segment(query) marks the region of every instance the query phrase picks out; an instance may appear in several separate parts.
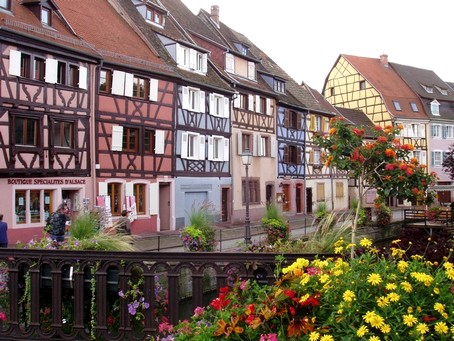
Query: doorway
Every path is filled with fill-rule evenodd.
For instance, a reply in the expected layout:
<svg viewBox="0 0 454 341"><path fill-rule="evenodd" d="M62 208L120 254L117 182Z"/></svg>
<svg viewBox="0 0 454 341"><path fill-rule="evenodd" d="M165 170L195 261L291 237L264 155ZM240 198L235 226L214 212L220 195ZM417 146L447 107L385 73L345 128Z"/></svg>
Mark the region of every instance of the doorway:
<svg viewBox="0 0 454 341"><path fill-rule="evenodd" d="M229 188L222 188L221 209L221 221L223 222L227 222L230 220L229 207L229 201L230 194L229 196L230 190Z"/></svg>
<svg viewBox="0 0 454 341"><path fill-rule="evenodd" d="M288 184L283 184L282 189L282 203L283 201L282 208L283 212L288 212L290 209L290 185Z"/></svg>
<svg viewBox="0 0 454 341"><path fill-rule="evenodd" d="M306 210L307 214L313 213L312 212L312 200L313 196L312 189L311 187L307 188L306 189Z"/></svg>
<svg viewBox="0 0 454 341"><path fill-rule="evenodd" d="M295 199L296 205L296 212L298 213L302 213L304 205L303 204L303 185L301 184L297 184L296 189Z"/></svg>
<svg viewBox="0 0 454 341"><path fill-rule="evenodd" d="M170 183L166 182L160 182L159 185L159 231L169 231L170 229L171 198L170 193Z"/></svg>

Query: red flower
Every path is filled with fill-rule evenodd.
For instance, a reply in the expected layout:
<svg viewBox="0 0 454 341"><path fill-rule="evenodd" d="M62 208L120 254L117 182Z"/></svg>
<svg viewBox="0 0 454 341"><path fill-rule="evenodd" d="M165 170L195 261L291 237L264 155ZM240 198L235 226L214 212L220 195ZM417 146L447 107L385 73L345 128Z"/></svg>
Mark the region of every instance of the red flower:
<svg viewBox="0 0 454 341"><path fill-rule="evenodd" d="M388 164L385 166L385 170L391 171L395 169L396 165L397 164Z"/></svg>
<svg viewBox="0 0 454 341"><path fill-rule="evenodd" d="M436 320L436 317L432 316L425 315L423 316L423 320L425 323L429 323Z"/></svg>
<svg viewBox="0 0 454 341"><path fill-rule="evenodd" d="M364 130L356 128L354 130L353 128L353 133L357 136L362 136L364 134Z"/></svg>
<svg viewBox="0 0 454 341"><path fill-rule="evenodd" d="M377 142L380 143L385 143L387 142L387 138L384 136L380 136L377 138Z"/></svg>
<svg viewBox="0 0 454 341"><path fill-rule="evenodd" d="M320 301L319 303L318 297L320 297L320 294L315 294L317 295L311 296L306 300L300 303L303 306L309 306L313 307L320 306Z"/></svg>
<svg viewBox="0 0 454 341"><path fill-rule="evenodd" d="M295 292L291 290L285 290L284 293L287 297L292 298L295 296Z"/></svg>

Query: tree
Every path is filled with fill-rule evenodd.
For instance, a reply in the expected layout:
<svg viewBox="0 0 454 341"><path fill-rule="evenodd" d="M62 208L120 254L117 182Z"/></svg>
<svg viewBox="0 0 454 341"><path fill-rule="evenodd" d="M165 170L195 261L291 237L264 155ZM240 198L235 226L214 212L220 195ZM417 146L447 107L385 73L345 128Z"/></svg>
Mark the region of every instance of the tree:
<svg viewBox="0 0 454 341"><path fill-rule="evenodd" d="M338 169L346 172L349 178L357 180L359 195L359 204L357 205L352 230L352 245L355 244L356 233L359 213L364 196L370 188L375 188L378 196L376 200L377 205L384 202L389 197L398 196L413 203L428 204L433 203L435 193L428 190L436 181L436 173L428 174L426 165L420 164L417 159L411 157L411 151L415 148L411 145L402 143L398 136L402 127L387 126L383 128L375 125L373 141L366 142L364 128L348 125L342 117L330 119L330 129L328 134L314 136L314 144L324 149L322 156L326 166L332 165ZM352 247L352 258L355 252Z"/></svg>
<svg viewBox="0 0 454 341"><path fill-rule="evenodd" d="M450 179L454 180L454 144L452 144L451 146L450 144L449 150L447 153L446 157L443 161L442 165L443 169L443 171L449 174L450 178Z"/></svg>

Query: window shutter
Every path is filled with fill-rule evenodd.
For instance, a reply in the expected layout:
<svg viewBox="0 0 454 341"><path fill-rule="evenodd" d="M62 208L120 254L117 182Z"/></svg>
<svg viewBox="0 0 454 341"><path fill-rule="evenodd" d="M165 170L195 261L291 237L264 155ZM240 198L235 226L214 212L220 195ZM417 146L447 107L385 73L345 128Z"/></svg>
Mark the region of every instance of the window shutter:
<svg viewBox="0 0 454 341"><path fill-rule="evenodd" d="M230 141L228 138L224 138L223 141L223 161L229 161L230 149L229 147Z"/></svg>
<svg viewBox="0 0 454 341"><path fill-rule="evenodd" d="M301 113L297 113L296 115L297 119L297 128L298 130L302 130L303 126L302 128L302 115Z"/></svg>
<svg viewBox="0 0 454 341"><path fill-rule="evenodd" d="M182 138L180 156L182 158L187 158L188 156L188 133L182 133Z"/></svg>
<svg viewBox="0 0 454 341"><path fill-rule="evenodd" d="M261 111L261 104L260 97L259 95L255 95L255 112L260 113Z"/></svg>
<svg viewBox="0 0 454 341"><path fill-rule="evenodd" d="M243 148L242 143L242 134L243 133L239 132L237 134L237 153L238 155L242 155Z"/></svg>
<svg viewBox="0 0 454 341"><path fill-rule="evenodd" d="M59 60L47 58L45 64L45 82L53 84L57 83L57 73L58 61Z"/></svg>
<svg viewBox="0 0 454 341"><path fill-rule="evenodd" d="M270 98L266 98L266 115L270 115L272 114L271 105L271 100Z"/></svg>
<svg viewBox="0 0 454 341"><path fill-rule="evenodd" d="M431 137L435 137L435 127L432 123L431 128Z"/></svg>
<svg viewBox="0 0 454 341"><path fill-rule="evenodd" d="M253 80L257 79L256 78L255 73L255 63L253 62L248 61L248 79Z"/></svg>
<svg viewBox="0 0 454 341"><path fill-rule="evenodd" d="M289 120L290 112L289 110L285 110L284 113L284 121L283 123L284 127L288 128L289 126Z"/></svg>
<svg viewBox="0 0 454 341"><path fill-rule="evenodd" d="M208 56L207 54L203 54L202 63L202 69L201 71L206 74L207 72Z"/></svg>
<svg viewBox="0 0 454 341"><path fill-rule="evenodd" d="M186 110L189 110L189 88L187 87L182 87L182 108Z"/></svg>
<svg viewBox="0 0 454 341"><path fill-rule="evenodd" d="M159 83L157 79L150 79L149 84L150 91L149 92L149 100L152 101L158 101L158 97Z"/></svg>
<svg viewBox="0 0 454 341"><path fill-rule="evenodd" d="M425 151L421 151L421 160L418 161L422 164L425 164L426 166L427 162L427 152Z"/></svg>
<svg viewBox="0 0 454 341"><path fill-rule="evenodd" d="M310 131L315 131L315 117L316 116L312 115L310 117Z"/></svg>
<svg viewBox="0 0 454 341"><path fill-rule="evenodd" d="M425 138L426 136L426 125L424 124L420 124L420 137Z"/></svg>
<svg viewBox="0 0 454 341"><path fill-rule="evenodd" d="M124 95L128 97L132 97L133 95L133 89L134 75L129 73L125 73L125 84Z"/></svg>
<svg viewBox="0 0 454 341"><path fill-rule="evenodd" d="M215 113L215 108L214 95L215 94L211 93L209 95L209 113L210 115L214 115L214 114L218 115L220 113Z"/></svg>
<svg viewBox="0 0 454 341"><path fill-rule="evenodd" d="M208 138L208 160L213 160L213 153L214 155L213 146L213 138L214 137L210 136Z"/></svg>
<svg viewBox="0 0 454 341"><path fill-rule="evenodd" d="M314 152L315 151L311 150L309 152L309 164L314 164Z"/></svg>
<svg viewBox="0 0 454 341"><path fill-rule="evenodd" d="M254 111L254 96L250 94L248 96L248 110L253 111Z"/></svg>
<svg viewBox="0 0 454 341"><path fill-rule="evenodd" d="M435 159L435 152L431 152L431 166L433 167L435 163L434 161Z"/></svg>
<svg viewBox="0 0 454 341"><path fill-rule="evenodd" d="M326 130L326 119L327 118L323 117L321 119L321 132L325 132Z"/></svg>
<svg viewBox="0 0 454 341"><path fill-rule="evenodd" d="M87 84L88 76L88 70L86 67L82 66L80 66L79 69L79 88L87 90L86 89L88 88Z"/></svg>
<svg viewBox="0 0 454 341"><path fill-rule="evenodd" d="M283 157L284 163L289 163L289 147L288 145L284 145L284 153Z"/></svg>
<svg viewBox="0 0 454 341"><path fill-rule="evenodd" d="M234 56L231 54L230 53L226 53L225 56L226 65L225 67L226 71L230 73L234 73Z"/></svg>
<svg viewBox="0 0 454 341"><path fill-rule="evenodd" d="M239 108L241 103L241 100L240 93L236 92L235 94L233 106L236 108Z"/></svg>
<svg viewBox="0 0 454 341"><path fill-rule="evenodd" d="M204 160L205 158L205 135L199 135L199 160Z"/></svg>
<svg viewBox="0 0 454 341"><path fill-rule="evenodd" d="M448 130L447 126L443 125L442 128L442 138L445 139L447 135L447 130Z"/></svg>
<svg viewBox="0 0 454 341"><path fill-rule="evenodd" d="M199 91L200 100L199 103L199 112L204 113L206 112L205 94L205 92L203 91Z"/></svg>
<svg viewBox="0 0 454 341"><path fill-rule="evenodd" d="M184 52L183 49L180 44L177 43L176 46L176 61L178 65L184 65L184 55L183 57Z"/></svg>
<svg viewBox="0 0 454 341"><path fill-rule="evenodd" d="M20 76L21 72L21 52L16 50L10 50L9 67L9 74L12 76Z"/></svg>
<svg viewBox="0 0 454 341"><path fill-rule="evenodd" d="M256 134L253 134L251 144L252 142L252 155L254 156L258 156L258 151L257 138L260 136Z"/></svg>
<svg viewBox="0 0 454 341"><path fill-rule="evenodd" d="M302 164L301 156L302 154L302 149L301 147L297 147L296 150L296 163L298 164Z"/></svg>
<svg viewBox="0 0 454 341"><path fill-rule="evenodd" d="M125 76L125 72L116 70L113 71L112 82L112 94L117 95L123 96L124 94Z"/></svg>
<svg viewBox="0 0 454 341"><path fill-rule="evenodd" d="M276 139L273 135L270 140L270 156L273 158L277 157L276 156Z"/></svg>
<svg viewBox="0 0 454 341"><path fill-rule="evenodd" d="M257 134L259 135L255 135L256 143L256 148L257 156L265 156L262 153L262 139L261 135Z"/></svg>
<svg viewBox="0 0 454 341"><path fill-rule="evenodd" d="M129 182L125 184L125 196L134 196L134 189L133 191L134 186L133 183Z"/></svg>
<svg viewBox="0 0 454 341"><path fill-rule="evenodd" d="M123 126L112 126L112 143L111 150L114 151L122 151L123 131Z"/></svg>
<svg viewBox="0 0 454 341"><path fill-rule="evenodd" d="M196 69L197 53L194 49L190 49L189 52L190 52L189 67L190 69L194 70Z"/></svg>
<svg viewBox="0 0 454 341"><path fill-rule="evenodd" d="M165 131L161 130L156 130L155 133L155 154L164 154L165 152Z"/></svg>
<svg viewBox="0 0 454 341"><path fill-rule="evenodd" d="M225 118L229 118L230 116L230 101L228 97L223 97L223 117Z"/></svg>
<svg viewBox="0 0 454 341"><path fill-rule="evenodd" d="M98 185L98 195L101 196L107 196L108 194L108 184L105 182L99 182Z"/></svg>
<svg viewBox="0 0 454 341"><path fill-rule="evenodd" d="M150 210L149 214L152 215L158 215L159 213L159 184L157 183L153 183L149 185L149 210Z"/></svg>

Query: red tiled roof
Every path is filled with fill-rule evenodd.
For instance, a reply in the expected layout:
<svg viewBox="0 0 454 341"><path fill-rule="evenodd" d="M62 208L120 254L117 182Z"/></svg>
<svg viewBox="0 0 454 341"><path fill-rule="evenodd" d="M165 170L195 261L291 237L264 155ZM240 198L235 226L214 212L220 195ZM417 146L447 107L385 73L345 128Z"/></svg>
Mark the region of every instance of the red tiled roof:
<svg viewBox="0 0 454 341"><path fill-rule="evenodd" d="M410 102L415 102L421 108L423 107L419 98L390 66L386 66L377 58L360 57L342 54L342 56L380 93L385 104L388 110L394 117L404 119L428 119L424 112L415 112L411 109ZM394 109L393 100L399 101L402 110L400 112Z"/></svg>

